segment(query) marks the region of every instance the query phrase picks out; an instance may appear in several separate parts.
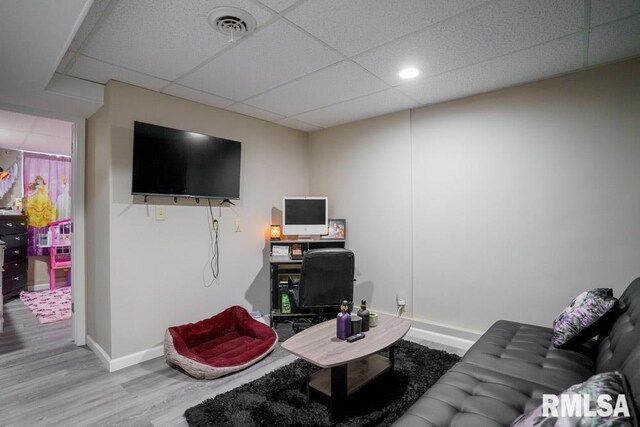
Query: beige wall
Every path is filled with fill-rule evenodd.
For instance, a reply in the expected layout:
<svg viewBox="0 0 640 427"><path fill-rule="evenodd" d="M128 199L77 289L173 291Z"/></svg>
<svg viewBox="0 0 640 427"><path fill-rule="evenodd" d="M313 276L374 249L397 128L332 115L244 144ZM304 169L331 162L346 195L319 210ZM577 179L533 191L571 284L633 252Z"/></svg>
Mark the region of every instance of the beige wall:
<svg viewBox="0 0 640 427"><path fill-rule="evenodd" d="M346 125L310 134L310 182L312 194L329 196L330 218L346 218L348 247L354 251L356 262L356 284L354 290L354 301L365 299L379 310L395 312L396 292L401 291L409 294L411 281L411 200L410 111L405 111L363 121L353 125Z"/></svg>
<svg viewBox="0 0 640 427"><path fill-rule="evenodd" d="M631 280L639 275L637 256L640 251L640 167L640 60L635 60L412 111L411 117L393 128L385 125L394 115L368 120L310 134L311 168L311 191L328 193L353 230L360 223L368 223L369 230L349 234L349 244L356 249L357 268L362 276L374 278L371 307L386 311L396 307L392 289L409 286L408 301L413 317L456 327L483 330L496 320L506 318L548 326L566 303L582 290L598 286L613 287L618 295ZM326 161L330 156L343 156L337 164ZM399 270L395 279L384 275L390 270ZM396 223L389 233L381 224ZM359 197L360 188L371 197ZM373 150L364 141L374 141ZM344 184L327 186L326 182Z"/></svg>
<svg viewBox="0 0 640 427"><path fill-rule="evenodd" d="M87 234L89 335L100 344L109 342L107 338L96 338L99 326L110 325L110 345L102 346L112 359L160 345L167 326L196 321L214 314L234 304L267 312L269 301L269 271L266 232L271 220L272 207L280 207L283 195L308 194L308 146L306 133L245 116L117 82L109 82L106 87L104 107L89 122L87 158ZM220 278L209 286L210 273L206 267L210 242L209 238L206 201L197 206L193 200L174 203L172 198L152 198L145 205L141 197L131 197L132 140L135 120L242 141L241 199L235 207L213 208L214 215L220 218ZM156 204L166 205L166 221L155 221ZM235 232L236 220L240 223L241 232ZM171 173L171 165L167 165L167 173Z"/></svg>
<svg viewBox="0 0 640 427"><path fill-rule="evenodd" d="M110 130L108 124L108 100L105 95L105 105L98 110L87 122L85 177L85 241L87 282L86 289L86 302L87 334L110 355L112 351L112 326L110 268L111 263L110 250L110 222L109 218L110 204L110 155L111 143Z"/></svg>

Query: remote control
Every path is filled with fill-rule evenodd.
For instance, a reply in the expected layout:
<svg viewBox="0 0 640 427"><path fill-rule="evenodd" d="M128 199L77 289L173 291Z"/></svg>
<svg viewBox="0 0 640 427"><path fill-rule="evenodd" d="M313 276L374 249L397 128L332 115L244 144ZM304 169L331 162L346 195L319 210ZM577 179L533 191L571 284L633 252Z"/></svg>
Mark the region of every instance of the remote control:
<svg viewBox="0 0 640 427"><path fill-rule="evenodd" d="M346 341L351 342L353 342L364 338L365 336L365 334L363 333L360 333L347 337Z"/></svg>

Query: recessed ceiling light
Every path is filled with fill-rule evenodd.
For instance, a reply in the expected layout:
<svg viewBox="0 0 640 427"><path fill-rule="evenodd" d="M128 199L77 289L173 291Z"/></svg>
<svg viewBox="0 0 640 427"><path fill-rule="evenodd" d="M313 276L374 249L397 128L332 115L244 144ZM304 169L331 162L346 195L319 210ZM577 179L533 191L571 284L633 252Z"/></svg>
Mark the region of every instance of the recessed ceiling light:
<svg viewBox="0 0 640 427"><path fill-rule="evenodd" d="M416 68L412 67L402 69L399 73L399 77L403 78L404 79L409 79L417 77L420 73L420 72L421 71Z"/></svg>

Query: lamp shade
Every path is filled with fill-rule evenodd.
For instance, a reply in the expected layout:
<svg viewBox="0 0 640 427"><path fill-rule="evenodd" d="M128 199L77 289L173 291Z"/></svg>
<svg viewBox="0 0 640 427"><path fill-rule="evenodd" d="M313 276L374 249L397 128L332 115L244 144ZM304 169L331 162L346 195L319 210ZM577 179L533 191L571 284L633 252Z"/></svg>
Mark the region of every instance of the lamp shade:
<svg viewBox="0 0 640 427"><path fill-rule="evenodd" d="M281 236L281 226L279 225L271 225L270 228L270 234L271 240L280 240Z"/></svg>

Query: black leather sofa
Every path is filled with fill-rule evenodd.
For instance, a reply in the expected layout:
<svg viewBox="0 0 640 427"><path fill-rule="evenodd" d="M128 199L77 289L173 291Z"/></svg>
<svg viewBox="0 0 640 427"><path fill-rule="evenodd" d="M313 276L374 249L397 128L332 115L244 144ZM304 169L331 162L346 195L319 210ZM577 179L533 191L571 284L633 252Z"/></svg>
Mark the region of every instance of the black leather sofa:
<svg viewBox="0 0 640 427"><path fill-rule="evenodd" d="M634 280L620 297L620 313L609 333L576 349L568 350L554 348L551 343L552 329L502 320L495 323L468 351L465 356L432 386L394 425L398 426L479 427L507 426L522 413L530 411L541 404L541 395L547 393L558 394L570 386L582 382L596 373L620 370L627 377L635 403L640 402L640 278Z"/></svg>

